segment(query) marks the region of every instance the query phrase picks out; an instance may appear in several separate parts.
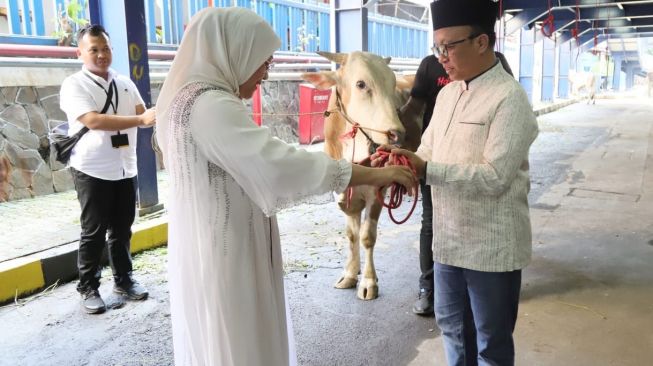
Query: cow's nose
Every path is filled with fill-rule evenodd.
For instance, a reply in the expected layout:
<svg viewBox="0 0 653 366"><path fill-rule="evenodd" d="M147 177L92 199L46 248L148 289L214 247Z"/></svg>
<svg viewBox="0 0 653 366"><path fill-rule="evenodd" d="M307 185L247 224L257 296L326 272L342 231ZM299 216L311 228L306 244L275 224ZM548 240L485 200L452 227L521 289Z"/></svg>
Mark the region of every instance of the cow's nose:
<svg viewBox="0 0 653 366"><path fill-rule="evenodd" d="M388 137L390 141L391 144L400 144L403 142L405 133L403 131L393 130L389 130L388 133Z"/></svg>

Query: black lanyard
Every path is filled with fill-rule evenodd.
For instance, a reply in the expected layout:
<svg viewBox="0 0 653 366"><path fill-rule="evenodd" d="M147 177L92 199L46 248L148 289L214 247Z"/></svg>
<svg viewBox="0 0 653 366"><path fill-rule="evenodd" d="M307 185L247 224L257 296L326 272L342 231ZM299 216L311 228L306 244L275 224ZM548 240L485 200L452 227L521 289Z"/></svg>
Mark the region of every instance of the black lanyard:
<svg viewBox="0 0 653 366"><path fill-rule="evenodd" d="M117 114L118 102L119 103L117 85L116 87L115 79L112 80L109 86L108 90L104 89L104 88L99 82L94 79L88 74L84 73L85 76L87 77L105 92L106 98L105 104L100 114L105 114L110 105L112 107L114 114ZM115 103L114 105L113 98L114 93L115 95Z"/></svg>

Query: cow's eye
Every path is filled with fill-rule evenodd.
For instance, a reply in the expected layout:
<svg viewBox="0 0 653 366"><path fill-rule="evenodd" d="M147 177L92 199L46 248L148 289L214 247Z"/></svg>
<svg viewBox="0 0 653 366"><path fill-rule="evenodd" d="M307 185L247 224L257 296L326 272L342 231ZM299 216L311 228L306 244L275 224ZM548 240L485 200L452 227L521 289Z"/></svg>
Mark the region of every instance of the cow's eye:
<svg viewBox="0 0 653 366"><path fill-rule="evenodd" d="M357 81L356 85L359 89L364 90L366 87L366 83L364 81L360 80L358 81Z"/></svg>

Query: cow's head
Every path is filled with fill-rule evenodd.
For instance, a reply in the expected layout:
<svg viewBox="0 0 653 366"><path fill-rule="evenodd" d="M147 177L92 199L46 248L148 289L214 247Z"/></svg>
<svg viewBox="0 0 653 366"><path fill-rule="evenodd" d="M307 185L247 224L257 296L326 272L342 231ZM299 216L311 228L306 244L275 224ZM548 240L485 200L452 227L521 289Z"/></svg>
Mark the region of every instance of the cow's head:
<svg viewBox="0 0 653 366"><path fill-rule="evenodd" d="M349 54L321 52L319 54L341 66L337 71L326 71L302 74L303 79L313 84L319 89L328 89L335 86L341 100L342 110L351 120L360 124L369 137L377 144L402 144L405 134L405 129L398 117L397 112L399 101L395 92L396 82L395 74L389 67L390 58L384 58L370 53L357 51ZM338 120L335 130L340 131L351 131L352 125L343 118L331 115ZM332 95L329 109L338 108L334 93ZM368 143L365 139L359 131L357 135L357 141ZM358 149L367 152L366 148L356 148L358 156ZM328 129L331 121L326 121ZM330 138L327 130L325 138Z"/></svg>

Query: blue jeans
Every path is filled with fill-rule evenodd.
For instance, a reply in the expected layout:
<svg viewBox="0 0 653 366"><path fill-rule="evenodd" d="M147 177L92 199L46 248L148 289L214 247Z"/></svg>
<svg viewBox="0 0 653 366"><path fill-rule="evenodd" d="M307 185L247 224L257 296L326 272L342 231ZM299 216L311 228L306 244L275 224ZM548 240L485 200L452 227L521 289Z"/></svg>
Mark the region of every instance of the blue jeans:
<svg viewBox="0 0 653 366"><path fill-rule="evenodd" d="M434 264L435 292L435 313L437 325L441 330L448 366L503 366L514 365L514 346L512 334L516 323L521 282L521 270L509 272L482 272L436 263Z"/></svg>

